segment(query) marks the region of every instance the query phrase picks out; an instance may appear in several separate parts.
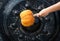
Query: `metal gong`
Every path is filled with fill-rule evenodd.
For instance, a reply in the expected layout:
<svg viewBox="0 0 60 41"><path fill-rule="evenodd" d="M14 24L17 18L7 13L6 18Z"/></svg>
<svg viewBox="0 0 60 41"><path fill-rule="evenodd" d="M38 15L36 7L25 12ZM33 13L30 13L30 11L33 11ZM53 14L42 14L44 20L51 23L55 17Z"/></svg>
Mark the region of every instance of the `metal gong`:
<svg viewBox="0 0 60 41"><path fill-rule="evenodd" d="M57 12L54 12L45 17L40 18L36 17L35 16L35 21L34 25L33 25L29 28L25 29L27 28L23 28L25 27L21 25L20 20L21 22L19 15L21 11L28 9L32 10L34 14L37 13L43 9L53 4L49 3L49 1L45 0L10 0L5 7L4 11L3 12L4 17L3 22L3 23L5 34L7 34L8 37L9 35L12 39L12 41L52 41L52 40L56 35L59 29L58 25L57 27L58 23L58 16ZM54 3L54 1L51 2Z"/></svg>

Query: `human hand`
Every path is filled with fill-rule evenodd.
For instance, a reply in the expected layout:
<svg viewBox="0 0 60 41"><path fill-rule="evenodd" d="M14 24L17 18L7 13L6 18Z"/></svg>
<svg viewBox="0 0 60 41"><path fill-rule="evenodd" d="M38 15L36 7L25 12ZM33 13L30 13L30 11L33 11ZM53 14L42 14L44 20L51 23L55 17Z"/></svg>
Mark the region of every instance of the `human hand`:
<svg viewBox="0 0 60 41"><path fill-rule="evenodd" d="M48 9L44 9L42 10L38 13L37 13L32 16L43 17L44 17L48 15L49 13Z"/></svg>

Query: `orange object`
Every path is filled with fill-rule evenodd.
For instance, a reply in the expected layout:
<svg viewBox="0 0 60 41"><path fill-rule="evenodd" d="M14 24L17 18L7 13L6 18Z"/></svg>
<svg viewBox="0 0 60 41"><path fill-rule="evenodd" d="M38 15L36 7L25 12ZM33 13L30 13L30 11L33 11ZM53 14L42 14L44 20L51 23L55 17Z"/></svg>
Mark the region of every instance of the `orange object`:
<svg viewBox="0 0 60 41"><path fill-rule="evenodd" d="M34 24L35 18L34 19L33 14L31 10L25 10L20 13L21 23L23 26L28 27Z"/></svg>

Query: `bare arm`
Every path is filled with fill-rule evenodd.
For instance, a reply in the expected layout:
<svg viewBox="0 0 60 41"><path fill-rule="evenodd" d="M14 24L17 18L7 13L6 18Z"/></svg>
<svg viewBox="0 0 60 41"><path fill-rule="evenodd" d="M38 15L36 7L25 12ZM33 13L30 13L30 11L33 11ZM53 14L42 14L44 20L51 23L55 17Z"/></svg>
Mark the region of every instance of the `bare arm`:
<svg viewBox="0 0 60 41"><path fill-rule="evenodd" d="M41 16L39 17L44 17L51 13L52 12L54 12L60 10L60 2L57 3L44 9L39 12L39 13L33 15L38 17Z"/></svg>
<svg viewBox="0 0 60 41"><path fill-rule="evenodd" d="M60 2L59 2L55 4L47 8L46 8L48 12L54 12L60 10Z"/></svg>

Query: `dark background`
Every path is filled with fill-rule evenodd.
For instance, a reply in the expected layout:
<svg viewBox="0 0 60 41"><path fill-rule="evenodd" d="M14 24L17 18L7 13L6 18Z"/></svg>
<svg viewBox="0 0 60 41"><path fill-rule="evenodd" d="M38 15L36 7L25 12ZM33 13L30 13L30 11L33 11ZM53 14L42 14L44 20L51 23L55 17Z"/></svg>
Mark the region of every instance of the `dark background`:
<svg viewBox="0 0 60 41"><path fill-rule="evenodd" d="M4 41L7 40L5 41L9 40L4 38L7 36L3 33L3 27L2 29L3 25L2 26L3 22L3 14L2 13L4 9L4 7L9 0L0 0L0 41ZM60 30L58 34L55 38L54 41L60 41ZM60 0L55 0L55 4L56 3ZM60 18L60 11L58 11L59 16ZM60 25L60 24L59 23L59 25Z"/></svg>

